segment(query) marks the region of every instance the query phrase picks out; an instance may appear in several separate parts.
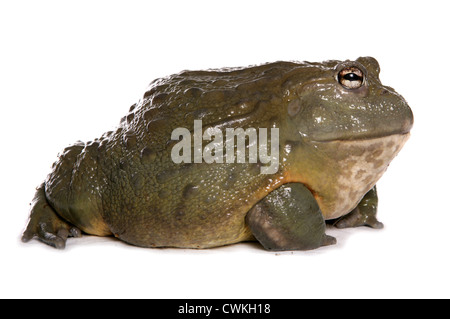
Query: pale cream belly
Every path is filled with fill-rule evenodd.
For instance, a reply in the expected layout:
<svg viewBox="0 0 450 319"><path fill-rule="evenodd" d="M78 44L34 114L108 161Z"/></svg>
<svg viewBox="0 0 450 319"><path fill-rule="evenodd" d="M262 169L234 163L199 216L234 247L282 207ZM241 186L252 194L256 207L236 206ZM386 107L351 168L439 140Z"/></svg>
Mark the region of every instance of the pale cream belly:
<svg viewBox="0 0 450 319"><path fill-rule="evenodd" d="M409 138L409 133L407 134L400 134L366 140L338 141L325 142L328 155L333 156L333 160L337 166L335 168L338 173L333 182L334 185L327 185L328 190L325 198L317 198L321 209L325 219L332 219L340 217L347 214L355 208L367 192L372 188L384 173L392 160L399 152Z"/></svg>

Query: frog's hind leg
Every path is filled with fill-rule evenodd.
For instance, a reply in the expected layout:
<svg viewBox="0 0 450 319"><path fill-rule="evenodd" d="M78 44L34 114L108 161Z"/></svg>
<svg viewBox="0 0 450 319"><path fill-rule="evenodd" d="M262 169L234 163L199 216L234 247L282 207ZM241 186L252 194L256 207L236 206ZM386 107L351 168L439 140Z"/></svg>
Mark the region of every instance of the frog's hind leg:
<svg viewBox="0 0 450 319"><path fill-rule="evenodd" d="M68 237L81 237L81 231L60 218L49 204L45 195L45 187L43 182L38 188L31 204L31 207L29 219L27 226L22 236L22 241L27 242L32 238L36 237L43 242L53 247L61 249L65 248L66 241Z"/></svg>
<svg viewBox="0 0 450 319"><path fill-rule="evenodd" d="M303 184L297 183L290 183L282 186L269 194L252 208L248 213L246 217L246 221L254 236L264 247L265 249L278 251L285 250L308 250L327 245L336 244L336 239L325 234L326 227L324 219L319 207L313 195Z"/></svg>

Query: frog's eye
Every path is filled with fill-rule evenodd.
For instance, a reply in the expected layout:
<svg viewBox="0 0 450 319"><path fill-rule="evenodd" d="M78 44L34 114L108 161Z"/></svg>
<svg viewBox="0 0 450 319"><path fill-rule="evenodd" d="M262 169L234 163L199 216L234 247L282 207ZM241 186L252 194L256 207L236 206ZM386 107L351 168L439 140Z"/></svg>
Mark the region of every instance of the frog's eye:
<svg viewBox="0 0 450 319"><path fill-rule="evenodd" d="M338 80L341 85L345 88L350 89L356 89L362 86L364 82L364 74L359 68L355 67L347 67L343 69L338 73Z"/></svg>

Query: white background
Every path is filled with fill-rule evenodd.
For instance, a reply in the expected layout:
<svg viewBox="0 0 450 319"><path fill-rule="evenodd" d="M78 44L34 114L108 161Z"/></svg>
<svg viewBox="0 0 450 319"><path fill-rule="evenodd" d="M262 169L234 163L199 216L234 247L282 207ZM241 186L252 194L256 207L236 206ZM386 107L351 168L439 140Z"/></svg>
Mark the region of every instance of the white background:
<svg viewBox="0 0 450 319"><path fill-rule="evenodd" d="M446 1L308 1L213 1L0 1L0 88L1 121L0 297L51 298L368 298L450 298L449 223L448 161L449 133L449 58L448 37L450 26ZM380 201L379 217L386 227L381 231L364 228L327 231L338 239L338 244L313 251L273 253L264 251L256 244L241 244L209 250L153 249L136 248L110 238L85 237L69 240L65 251L58 251L35 240L23 245L19 240L28 216L29 205L35 189L47 175L58 152L77 140L88 141L115 127L131 105L139 99L150 80L184 70L238 66L281 60L302 60L353 59L368 55L377 58L381 66L381 80L404 96L415 113L415 124L409 141L378 184Z"/></svg>

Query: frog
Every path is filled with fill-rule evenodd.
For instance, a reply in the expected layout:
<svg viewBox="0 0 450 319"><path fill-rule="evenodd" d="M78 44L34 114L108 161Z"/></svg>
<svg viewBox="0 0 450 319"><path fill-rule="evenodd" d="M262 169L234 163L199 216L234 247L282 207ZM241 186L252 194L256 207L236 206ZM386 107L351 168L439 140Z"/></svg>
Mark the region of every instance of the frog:
<svg viewBox="0 0 450 319"><path fill-rule="evenodd" d="M91 141L73 143L60 152L48 176L37 188L31 204L28 221L22 236L23 243L35 238L58 249L66 248L67 238L86 235L115 237L128 244L141 247L165 247L189 249L204 249L246 242L257 242L264 250L275 251L311 250L335 244L337 239L326 234L328 227L342 228L366 226L378 229L384 226L377 218L378 200L376 184L408 139L414 122L413 114L406 100L392 88L382 84L379 78L380 66L374 57L360 57L355 60L329 60L321 62L280 61L248 66L193 71L189 70L154 80L114 129ZM277 151L276 169L263 173L268 161L251 158L249 136L244 136L244 162L226 162L219 159L226 155L216 149L216 161L197 160L174 160L173 153L181 139L173 138L175 130L182 128L195 136L195 123L201 120L201 133L254 128L257 133L264 129L276 129L276 139L270 139L262 146ZM201 148L212 139L201 140ZM230 153L239 151L230 147Z"/></svg>

